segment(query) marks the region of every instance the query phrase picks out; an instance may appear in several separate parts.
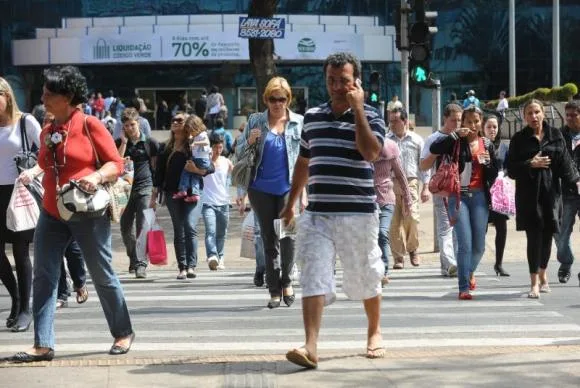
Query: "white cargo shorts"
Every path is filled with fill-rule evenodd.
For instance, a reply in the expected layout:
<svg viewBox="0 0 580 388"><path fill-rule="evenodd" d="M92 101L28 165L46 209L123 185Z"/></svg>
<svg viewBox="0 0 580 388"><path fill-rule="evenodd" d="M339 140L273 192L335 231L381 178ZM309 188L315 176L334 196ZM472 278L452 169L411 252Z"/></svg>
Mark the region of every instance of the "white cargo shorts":
<svg viewBox="0 0 580 388"><path fill-rule="evenodd" d="M302 297L318 296L325 295L325 306L333 303L336 299L336 285L334 273L336 256L340 258L343 268L343 279L342 288L349 299L358 300L370 299L382 293L381 280L385 271L378 242L379 217L377 212L373 214L347 215L323 215L306 212L300 216L297 222L298 230L296 238L296 259L301 268L301 275Z"/></svg>

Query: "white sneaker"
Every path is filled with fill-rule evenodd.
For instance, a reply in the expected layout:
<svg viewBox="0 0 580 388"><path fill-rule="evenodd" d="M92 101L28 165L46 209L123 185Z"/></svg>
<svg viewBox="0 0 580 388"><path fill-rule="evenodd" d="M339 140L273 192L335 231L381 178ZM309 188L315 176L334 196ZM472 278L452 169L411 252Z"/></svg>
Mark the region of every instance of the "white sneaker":
<svg viewBox="0 0 580 388"><path fill-rule="evenodd" d="M218 257L212 256L207 259L207 260L209 268L212 271L216 271L218 267L219 263L219 262L217 258Z"/></svg>
<svg viewBox="0 0 580 388"><path fill-rule="evenodd" d="M223 258L218 260L218 264L217 269L221 270L225 270L224 260Z"/></svg>
<svg viewBox="0 0 580 388"><path fill-rule="evenodd" d="M457 275L457 266L453 265L450 265L447 270L447 276L450 277L456 277Z"/></svg>

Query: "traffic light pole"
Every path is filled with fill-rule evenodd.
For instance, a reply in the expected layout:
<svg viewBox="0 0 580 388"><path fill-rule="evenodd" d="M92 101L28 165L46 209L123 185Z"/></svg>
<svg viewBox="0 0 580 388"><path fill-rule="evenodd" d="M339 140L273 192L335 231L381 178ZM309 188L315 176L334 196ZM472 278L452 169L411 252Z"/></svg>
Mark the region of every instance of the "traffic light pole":
<svg viewBox="0 0 580 388"><path fill-rule="evenodd" d="M440 130L441 120L441 85L440 80L436 79L431 79L432 87L432 132L434 133ZM435 207L433 207L433 220L434 252L439 252L440 246L439 248L438 240L437 223L436 216Z"/></svg>
<svg viewBox="0 0 580 388"><path fill-rule="evenodd" d="M409 112L409 49L408 26L408 17L407 10L409 6L406 0L401 0L401 16L400 25L401 47L401 101L406 111Z"/></svg>

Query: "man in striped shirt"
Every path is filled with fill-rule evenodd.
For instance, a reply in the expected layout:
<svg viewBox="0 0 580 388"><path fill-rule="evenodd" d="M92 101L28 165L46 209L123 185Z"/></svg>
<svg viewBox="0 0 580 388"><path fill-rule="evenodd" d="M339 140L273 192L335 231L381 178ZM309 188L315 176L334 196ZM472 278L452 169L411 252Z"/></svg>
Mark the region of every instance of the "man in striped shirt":
<svg viewBox="0 0 580 388"><path fill-rule="evenodd" d="M380 328L381 280L384 273L384 265L381 259L381 251L377 243L379 222L374 187L372 162L377 159L381 151L385 134L385 123L375 109L364 104L364 93L360 81L361 65L357 58L347 53L337 53L329 56L323 64L330 101L306 112L301 137L300 155L296 163L288 202L280 215L288 223L293 222L294 213L293 207L304 186L308 183L308 207L298 222L298 233L296 239L296 258L302 263L303 315L307 341L303 347L289 351L286 356L289 361L307 368L315 368L318 362L317 343L323 308L336 300L336 287L334 275L335 257L340 256L343 269L343 289L349 298L363 301L368 321L367 358L385 357Z"/></svg>

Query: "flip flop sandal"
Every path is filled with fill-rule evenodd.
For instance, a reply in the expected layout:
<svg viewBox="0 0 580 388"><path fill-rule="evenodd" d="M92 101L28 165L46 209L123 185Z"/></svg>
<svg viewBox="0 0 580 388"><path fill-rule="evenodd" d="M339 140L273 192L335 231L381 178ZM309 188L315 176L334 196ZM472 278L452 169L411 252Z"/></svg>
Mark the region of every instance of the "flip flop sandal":
<svg viewBox="0 0 580 388"><path fill-rule="evenodd" d="M309 358L309 354L306 349L302 348L303 349L294 349L287 352L286 356L287 360L295 364L303 367L309 369L314 369L318 367L317 363Z"/></svg>
<svg viewBox="0 0 580 388"><path fill-rule="evenodd" d="M87 288L85 284L84 286L78 289L75 289L76 294L76 300L78 304L82 304L86 302L87 301L89 296Z"/></svg>
<svg viewBox="0 0 580 388"><path fill-rule="evenodd" d="M386 354L386 350L384 347L380 347L372 348L367 347L367 352L366 357L370 359L373 359L384 358Z"/></svg>

